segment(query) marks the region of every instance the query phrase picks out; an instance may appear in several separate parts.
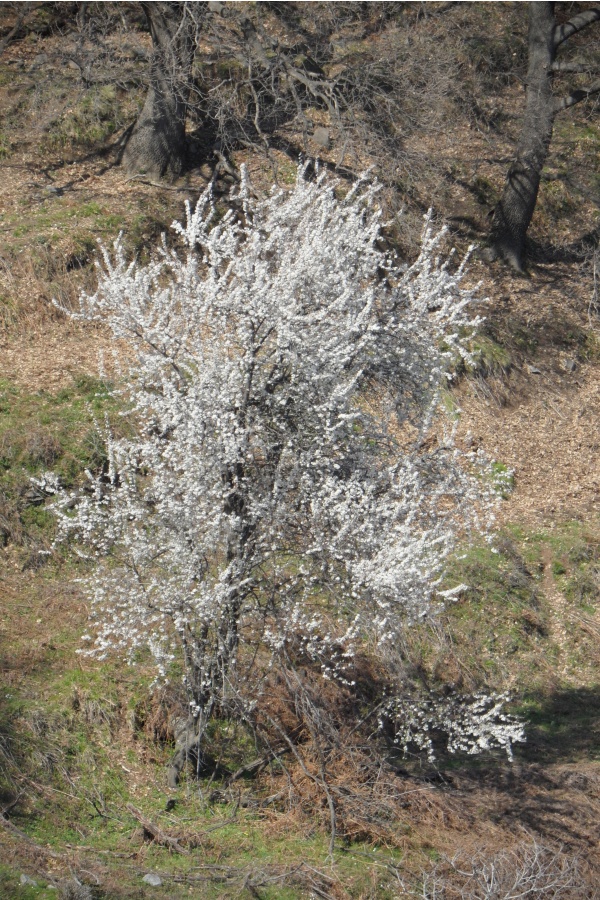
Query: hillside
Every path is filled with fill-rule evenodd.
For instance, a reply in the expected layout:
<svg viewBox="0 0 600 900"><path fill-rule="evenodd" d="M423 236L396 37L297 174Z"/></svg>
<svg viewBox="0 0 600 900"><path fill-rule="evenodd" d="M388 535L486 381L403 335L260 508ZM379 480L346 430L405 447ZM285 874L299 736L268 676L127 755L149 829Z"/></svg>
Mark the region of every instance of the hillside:
<svg viewBox="0 0 600 900"><path fill-rule="evenodd" d="M300 152L336 167L344 138L321 107L308 111L313 137L289 120L275 128L270 148L234 145L228 155L234 176L221 168L196 131L191 167L174 183L128 176L117 163L121 137L142 104L150 38L134 3L99 26L97 48L82 40L71 4L45 4L9 39L20 4L0 7L0 113L0 604L0 895L27 898L241 897L281 898L506 897L509 880L528 886L522 896L596 898L600 881L600 516L600 302L598 298L598 157L600 134L596 107L583 104L558 120L533 224L528 275L521 277L472 255L467 280L479 284L481 326L476 364L459 372L446 397L460 448L484 450L505 480L492 546L482 541L451 562L452 576L469 587L433 624L408 629L402 652L408 678L449 691L511 691L511 709L525 720L527 743L516 747L514 763L499 754L398 758L366 776L368 749L353 746L328 762L340 810L340 834L330 853L330 821L314 742L265 763L250 732L226 717L211 724L212 756L197 780L190 771L175 790L167 787L166 765L173 753L182 699L175 687L151 688L153 673L145 660L135 670L113 660L98 662L77 654L89 613L81 582L87 564L66 549L52 550L56 522L30 479L52 469L71 485L83 484L86 469L99 470L105 458L97 423L106 416L119 429L119 407L105 385L118 377L109 329L70 320L51 301L75 310L81 290L94 290L96 239L110 244L122 230L128 251L143 258L212 179L223 210L239 167L244 163L257 190L293 182ZM340 11L334 39L359 60L394 54L410 68L401 151L392 159L381 140L368 142L369 122L351 134L340 177L349 180L372 164L384 183L383 199L389 214L405 208L392 237L404 258L414 258L424 211L433 205L437 223L448 225L447 249L482 242L519 132L526 39L526 4L428 4L431 14L414 15L413 4L374 4L365 21ZM103 84L89 84L80 76L82 52L102 66ZM288 4L300 9L296 29L319 29L302 4ZM207 46L198 65L214 76L213 47ZM262 3L265 28L284 30ZM330 130L326 148L313 140L318 126ZM372 660L364 669L365 684L380 677ZM341 699L333 687L325 700L333 710ZM484 892L493 873L499 892ZM385 6L404 8L385 18Z"/></svg>

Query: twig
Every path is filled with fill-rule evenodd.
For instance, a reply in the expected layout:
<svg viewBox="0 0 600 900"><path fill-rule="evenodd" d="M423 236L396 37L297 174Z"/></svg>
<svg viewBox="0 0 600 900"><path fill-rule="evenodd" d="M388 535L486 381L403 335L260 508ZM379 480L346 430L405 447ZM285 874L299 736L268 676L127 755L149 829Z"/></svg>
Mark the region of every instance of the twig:
<svg viewBox="0 0 600 900"><path fill-rule="evenodd" d="M593 287L591 299L588 308L588 322L591 328L594 323L593 318L594 314L597 317L600 313L599 286L600 279L599 266L599 253L597 248L594 253L593 262Z"/></svg>
<svg viewBox="0 0 600 900"><path fill-rule="evenodd" d="M290 752L289 747L283 747L277 750L273 750L264 756L257 759L248 764L241 767L228 778L225 785L228 787L245 775L253 775L257 774L271 762L279 757L279 756Z"/></svg>
<svg viewBox="0 0 600 900"><path fill-rule="evenodd" d="M133 175L125 179L124 180L124 184L135 180L140 182L140 183L156 187L164 190L188 193L195 188L170 186L163 183L154 181L147 178L143 175L139 174L137 175Z"/></svg>
<svg viewBox="0 0 600 900"><path fill-rule="evenodd" d="M135 859L138 855L138 851L130 852L122 852L106 849L101 849L89 845L64 843L64 845L67 849L79 852L87 852L97 854L112 856L122 859Z"/></svg>
<svg viewBox="0 0 600 900"><path fill-rule="evenodd" d="M218 161L213 174L211 181L215 180L221 170L230 175L236 182L240 183L240 176L231 165L224 154L215 148L214 153Z"/></svg>
<svg viewBox="0 0 600 900"><path fill-rule="evenodd" d="M34 6L28 5L20 11L15 24L13 27L3 39L0 43L0 56L1 56L12 40L17 34L23 24L30 14L38 9L41 4Z"/></svg>
<svg viewBox="0 0 600 900"><path fill-rule="evenodd" d="M286 742L305 775L315 784L324 790L328 804L330 815L330 831L329 854L332 858L335 847L335 842L337 830L335 805L327 784L322 776L320 779L309 771L293 743L289 737L277 722L269 715L265 716L271 724L279 733Z"/></svg>

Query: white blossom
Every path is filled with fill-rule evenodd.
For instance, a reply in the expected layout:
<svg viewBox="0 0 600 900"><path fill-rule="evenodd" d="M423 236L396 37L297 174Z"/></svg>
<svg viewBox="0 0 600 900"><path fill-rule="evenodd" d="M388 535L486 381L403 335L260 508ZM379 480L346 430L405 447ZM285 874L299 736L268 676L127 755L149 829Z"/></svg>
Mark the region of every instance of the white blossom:
<svg viewBox="0 0 600 900"><path fill-rule="evenodd" d="M310 182L302 169L292 191L274 188L266 199L256 199L245 176L232 208L223 214L207 189L193 210L188 204L185 224L173 224L185 251L170 250L165 238L147 264L127 260L120 237L98 265L98 291L82 297L79 317L108 324L116 340L127 345L121 361L128 373L120 387L136 438L107 436L108 464L83 493L63 494L56 507L63 537L82 543L98 561L89 585L93 603L94 654L122 651L133 662L139 649L149 650L163 679L175 657L183 660L192 709L203 712L227 692L240 653L257 642L276 655L292 644L321 666L324 677L342 677L359 643L393 655L406 624L436 610L444 564L458 542L485 523L478 517L489 508L481 460L476 454L462 456L454 445L451 425L440 430L440 395L453 359L470 356L464 342L478 321L467 312L474 292L461 286L464 265L454 271L438 258L440 239L426 219L420 256L411 266L403 266L382 249L376 187L359 183L344 201L336 197L337 186L320 175Z"/></svg>
<svg viewBox="0 0 600 900"><path fill-rule="evenodd" d="M411 747L426 751L429 761L435 761L433 734L436 733L445 740L447 750L451 753L463 752L471 755L494 749L500 749L507 753L508 759L513 760L512 744L525 741L523 721L505 711L504 707L510 699L508 694L492 695L481 692L474 695L462 697L444 697L431 695L425 699L405 696L391 699L381 710L380 723L382 729L390 720L394 728L394 741L406 754Z"/></svg>

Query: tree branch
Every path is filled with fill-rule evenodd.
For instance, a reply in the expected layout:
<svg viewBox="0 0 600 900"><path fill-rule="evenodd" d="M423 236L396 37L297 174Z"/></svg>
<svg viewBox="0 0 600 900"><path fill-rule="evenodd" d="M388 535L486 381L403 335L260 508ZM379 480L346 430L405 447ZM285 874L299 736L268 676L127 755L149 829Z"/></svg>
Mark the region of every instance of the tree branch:
<svg viewBox="0 0 600 900"><path fill-rule="evenodd" d="M242 766L227 779L226 786L230 787L234 782L247 775L255 776L261 772L269 763L290 751L289 747L279 747L278 749L272 750L263 756L246 765Z"/></svg>
<svg viewBox="0 0 600 900"><path fill-rule="evenodd" d="M583 62L563 60L555 60L552 65L551 70L556 73L579 74L591 73L593 71L597 71L598 66L591 66Z"/></svg>
<svg viewBox="0 0 600 900"><path fill-rule="evenodd" d="M17 20L12 28L4 38L0 42L0 57L13 39L18 33L24 23L29 16L39 8L40 4L33 6L28 4L20 9Z"/></svg>
<svg viewBox="0 0 600 900"><path fill-rule="evenodd" d="M158 826L152 822L136 807L129 803L125 806L130 813L142 826L147 833L158 843L181 854L187 854L188 850L181 846L178 840L168 835Z"/></svg>
<svg viewBox="0 0 600 900"><path fill-rule="evenodd" d="M600 6L587 10L574 17L564 24L555 26L553 38L555 49L572 36L594 22L600 20Z"/></svg>
<svg viewBox="0 0 600 900"><path fill-rule="evenodd" d="M35 851L54 859L60 859L62 855L38 844L24 832L13 824L9 819L0 814L0 825L23 843L35 849Z"/></svg>
<svg viewBox="0 0 600 900"><path fill-rule="evenodd" d="M563 110L571 107L579 103L600 91L600 79L587 88L575 90L570 95L556 100L555 103L555 112L557 113Z"/></svg>

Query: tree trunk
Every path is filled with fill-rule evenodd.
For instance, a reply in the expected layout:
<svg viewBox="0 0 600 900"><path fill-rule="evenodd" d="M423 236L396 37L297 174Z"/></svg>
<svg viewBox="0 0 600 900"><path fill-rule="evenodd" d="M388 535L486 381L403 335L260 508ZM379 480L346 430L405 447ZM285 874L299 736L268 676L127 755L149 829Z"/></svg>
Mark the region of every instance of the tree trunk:
<svg viewBox="0 0 600 900"><path fill-rule="evenodd" d="M490 242L492 258L501 257L518 271L523 271L526 234L535 209L542 170L549 150L555 113L555 107L552 89L552 67L556 51L554 37L555 21L553 11L554 4L550 2L531 2L529 17L529 60L527 76L526 111L515 160L510 168L502 197L495 210Z"/></svg>
<svg viewBox="0 0 600 900"><path fill-rule="evenodd" d="M154 178L166 177L174 178L180 175L186 163L187 153L185 125L191 73L196 44L196 26L189 4L177 2L141 3L150 27L153 45L153 50L150 68L150 84L144 106L134 126L125 148L122 162L129 173L146 173Z"/></svg>
<svg viewBox="0 0 600 900"><path fill-rule="evenodd" d="M199 761L200 745L202 735L194 719L190 718L177 723L175 738L175 753L169 763L167 777L169 787L176 788L183 770L189 758L194 757Z"/></svg>

